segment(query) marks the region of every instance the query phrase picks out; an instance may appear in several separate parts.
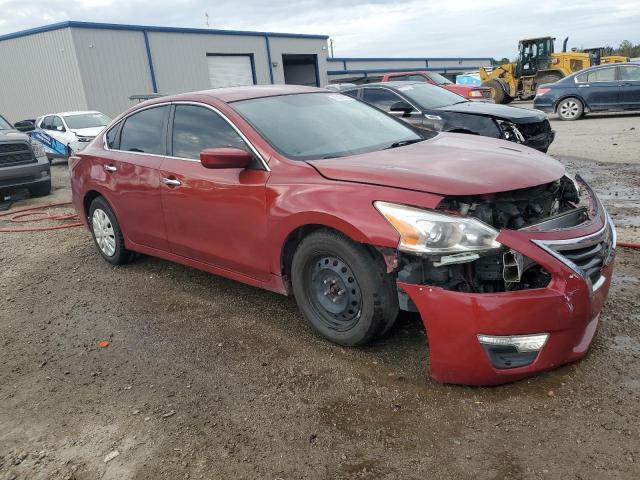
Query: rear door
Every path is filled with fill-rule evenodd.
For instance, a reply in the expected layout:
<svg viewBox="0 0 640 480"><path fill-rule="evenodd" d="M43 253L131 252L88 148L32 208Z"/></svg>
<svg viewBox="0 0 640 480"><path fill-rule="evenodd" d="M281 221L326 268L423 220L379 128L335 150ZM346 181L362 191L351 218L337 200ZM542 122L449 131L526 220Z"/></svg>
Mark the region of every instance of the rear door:
<svg viewBox="0 0 640 480"><path fill-rule="evenodd" d="M617 108L618 104L619 84L616 78L616 67L603 67L588 72L584 75L579 76L578 81L578 87L579 91L589 108L593 110L605 110Z"/></svg>
<svg viewBox="0 0 640 480"><path fill-rule="evenodd" d="M266 197L266 184L269 174L268 169L238 131L219 111L207 105L190 103L176 103L173 108L169 142L171 156L164 160L161 171L162 202L171 252L182 256L258 279L265 280L269 278L269 258L258 253L263 249L267 238ZM200 152L206 148L225 147L229 146L244 149L253 153L256 158L252 166L245 169L206 169L200 162Z"/></svg>
<svg viewBox="0 0 640 480"><path fill-rule="evenodd" d="M104 188L112 192L109 198L127 239L137 244L163 251L168 251L165 223L160 201L160 179L159 168L166 153L166 134L170 105L163 105L143 109L129 116L106 133L104 154L95 160L98 168L95 175Z"/></svg>
<svg viewBox="0 0 640 480"><path fill-rule="evenodd" d="M619 102L621 107L627 109L640 109L640 66L630 65L625 65L623 66L618 66L619 76Z"/></svg>

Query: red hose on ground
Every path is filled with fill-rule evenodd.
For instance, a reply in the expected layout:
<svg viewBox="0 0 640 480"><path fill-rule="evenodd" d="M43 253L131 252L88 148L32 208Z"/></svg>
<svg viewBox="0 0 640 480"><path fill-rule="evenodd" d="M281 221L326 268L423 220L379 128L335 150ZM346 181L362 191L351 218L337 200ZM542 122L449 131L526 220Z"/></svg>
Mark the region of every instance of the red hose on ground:
<svg viewBox="0 0 640 480"><path fill-rule="evenodd" d="M628 242L617 242L617 246L621 247L637 249L640 248L640 243Z"/></svg>
<svg viewBox="0 0 640 480"><path fill-rule="evenodd" d="M62 221L78 219L77 215L68 213L64 214L55 215L43 210L49 208L54 208L72 204L69 202L55 202L48 204L35 206L7 212L0 213L0 220L3 217L9 217L9 221L15 223L23 223L39 221ZM75 227L82 226L82 222L73 222L41 227L5 228L0 228L0 233L38 232L45 231L57 230Z"/></svg>

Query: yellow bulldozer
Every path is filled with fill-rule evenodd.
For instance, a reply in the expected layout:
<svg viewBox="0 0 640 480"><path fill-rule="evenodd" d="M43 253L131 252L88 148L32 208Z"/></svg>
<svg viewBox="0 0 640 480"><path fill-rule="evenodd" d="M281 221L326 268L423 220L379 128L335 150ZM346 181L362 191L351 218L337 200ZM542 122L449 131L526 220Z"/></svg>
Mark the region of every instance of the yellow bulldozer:
<svg viewBox="0 0 640 480"><path fill-rule="evenodd" d="M591 60L591 66L593 66L611 63L622 63L631 61L629 58L621 55L612 55L612 49L603 47L597 47L595 48L591 48L583 49L582 52L590 54Z"/></svg>
<svg viewBox="0 0 640 480"><path fill-rule="evenodd" d="M518 58L515 63L509 63L498 66L487 72L485 68L481 67L479 72L482 85L491 88L493 100L497 103L509 103L516 98L527 100L531 99L535 96L538 85L554 82L570 74L591 66L591 58L588 53L571 51L567 53L566 48L568 37L564 40L562 53L554 53L554 46L555 38L550 37L520 40Z"/></svg>

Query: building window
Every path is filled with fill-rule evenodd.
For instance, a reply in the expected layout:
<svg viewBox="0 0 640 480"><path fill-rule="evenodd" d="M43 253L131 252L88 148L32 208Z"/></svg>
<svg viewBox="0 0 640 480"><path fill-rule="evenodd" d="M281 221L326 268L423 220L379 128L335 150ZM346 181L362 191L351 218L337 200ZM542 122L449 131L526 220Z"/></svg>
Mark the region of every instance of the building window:
<svg viewBox="0 0 640 480"><path fill-rule="evenodd" d="M253 85L257 83L256 81L255 68L253 54L207 54L207 61L210 84L212 88Z"/></svg>

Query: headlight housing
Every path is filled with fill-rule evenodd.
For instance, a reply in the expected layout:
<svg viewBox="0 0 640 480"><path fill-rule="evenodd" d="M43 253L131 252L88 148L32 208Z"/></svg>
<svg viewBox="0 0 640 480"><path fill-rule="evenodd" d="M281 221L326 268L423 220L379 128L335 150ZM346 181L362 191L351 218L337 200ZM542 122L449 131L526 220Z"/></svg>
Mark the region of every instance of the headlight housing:
<svg viewBox="0 0 640 480"><path fill-rule="evenodd" d="M410 253L423 254L446 254L484 251L501 247L500 243L495 240L499 232L493 228L474 218L458 217L446 215L414 207L380 201L375 201L374 206L396 230L400 235L399 250Z"/></svg>
<svg viewBox="0 0 640 480"><path fill-rule="evenodd" d="M482 91L478 90L470 90L469 93L469 97L478 98L484 97L483 96Z"/></svg>
<svg viewBox="0 0 640 480"><path fill-rule="evenodd" d="M525 139L521 132L517 128L516 124L504 120L496 119L496 123L497 123L500 129L505 140L506 140L518 143L524 143Z"/></svg>
<svg viewBox="0 0 640 480"><path fill-rule="evenodd" d="M39 142L32 138L31 137L30 141L33 152L36 158L41 158L46 157L46 153L44 149L44 146Z"/></svg>

